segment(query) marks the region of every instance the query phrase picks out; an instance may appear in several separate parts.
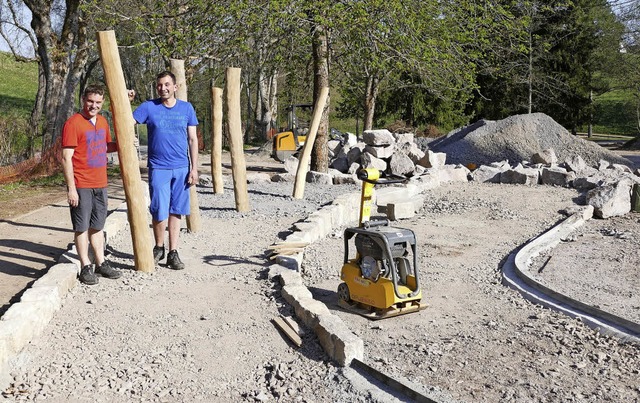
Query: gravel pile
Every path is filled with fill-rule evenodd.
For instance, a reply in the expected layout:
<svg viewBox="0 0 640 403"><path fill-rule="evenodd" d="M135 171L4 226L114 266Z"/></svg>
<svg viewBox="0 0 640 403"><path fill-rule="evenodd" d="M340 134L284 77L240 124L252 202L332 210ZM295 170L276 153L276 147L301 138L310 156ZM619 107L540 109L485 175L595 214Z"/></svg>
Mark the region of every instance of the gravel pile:
<svg viewBox="0 0 640 403"><path fill-rule="evenodd" d="M496 161L507 160L513 165L523 161L529 161L534 154L550 148L554 150L560 163L571 157L581 156L588 165L597 166L599 160L603 159L610 162L629 165L629 161L595 144L572 135L564 128L547 115L542 113L533 114L515 115L500 121L481 120L469 126L455 130L446 135L430 142L428 146L432 151L447 153L447 164L467 164L486 165Z"/></svg>

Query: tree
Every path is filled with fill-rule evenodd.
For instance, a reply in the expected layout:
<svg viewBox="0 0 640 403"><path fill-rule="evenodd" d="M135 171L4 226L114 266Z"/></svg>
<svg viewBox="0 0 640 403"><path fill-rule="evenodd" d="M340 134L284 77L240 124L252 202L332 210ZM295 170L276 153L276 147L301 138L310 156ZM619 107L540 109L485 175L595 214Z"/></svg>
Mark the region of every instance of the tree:
<svg viewBox="0 0 640 403"><path fill-rule="evenodd" d="M36 51L42 73L44 90L39 89L38 94L42 94L44 101L40 97L35 102L43 102L44 117L43 134L43 149L48 149L61 134L63 124L73 112L74 104L74 92L86 65L88 57L88 46L87 27L79 0L67 0L61 9L55 9L53 0L24 0L24 4L28 7L32 14L31 28L36 41ZM55 17L59 18L60 24L54 22Z"/></svg>

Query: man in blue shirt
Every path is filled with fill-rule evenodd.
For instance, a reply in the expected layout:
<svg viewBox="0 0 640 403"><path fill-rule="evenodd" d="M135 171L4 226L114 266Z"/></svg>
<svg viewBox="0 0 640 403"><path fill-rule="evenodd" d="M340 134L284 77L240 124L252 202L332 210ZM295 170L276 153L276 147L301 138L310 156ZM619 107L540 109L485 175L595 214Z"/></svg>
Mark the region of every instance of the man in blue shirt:
<svg viewBox="0 0 640 403"><path fill-rule="evenodd" d="M188 102L178 100L175 95L178 88L175 76L167 70L157 75L156 88L159 98L145 101L132 114L137 123L147 124L148 140L148 169L150 197L151 201L150 206L155 244L153 251L156 264L165 257L165 238L164 234L168 223L169 239L169 252L167 256L167 267L176 270L184 269L184 264L179 258L177 250L182 216L190 214L190 187L198 183L198 144L196 128L198 122L193 106Z"/></svg>

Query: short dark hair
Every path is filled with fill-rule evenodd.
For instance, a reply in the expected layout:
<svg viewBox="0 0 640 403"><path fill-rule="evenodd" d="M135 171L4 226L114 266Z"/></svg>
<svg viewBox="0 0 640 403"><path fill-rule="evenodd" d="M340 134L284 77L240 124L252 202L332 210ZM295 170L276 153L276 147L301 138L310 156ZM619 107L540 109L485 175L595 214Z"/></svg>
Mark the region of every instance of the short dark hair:
<svg viewBox="0 0 640 403"><path fill-rule="evenodd" d="M176 78L174 74L172 72L168 71L164 71L160 73L159 73L156 78L156 82L162 78L167 77L167 76L171 77L173 84L176 84Z"/></svg>
<svg viewBox="0 0 640 403"><path fill-rule="evenodd" d="M100 85L96 84L93 84L86 86L83 92L82 98L85 99L91 94L96 94L102 96L104 96L104 92L105 92L104 88Z"/></svg>

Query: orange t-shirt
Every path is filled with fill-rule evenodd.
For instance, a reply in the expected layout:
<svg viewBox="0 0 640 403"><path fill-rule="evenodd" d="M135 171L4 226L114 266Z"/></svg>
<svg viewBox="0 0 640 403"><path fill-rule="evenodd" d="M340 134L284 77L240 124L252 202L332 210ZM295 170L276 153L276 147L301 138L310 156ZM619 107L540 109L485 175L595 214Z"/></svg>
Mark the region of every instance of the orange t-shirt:
<svg viewBox="0 0 640 403"><path fill-rule="evenodd" d="M74 153L72 159L74 174L74 180L77 188L103 188L107 186L107 143L112 141L110 132L107 120L102 115L96 115L96 125L79 113L76 113L66 121L63 129L62 140L62 146L65 148L74 148Z"/></svg>

